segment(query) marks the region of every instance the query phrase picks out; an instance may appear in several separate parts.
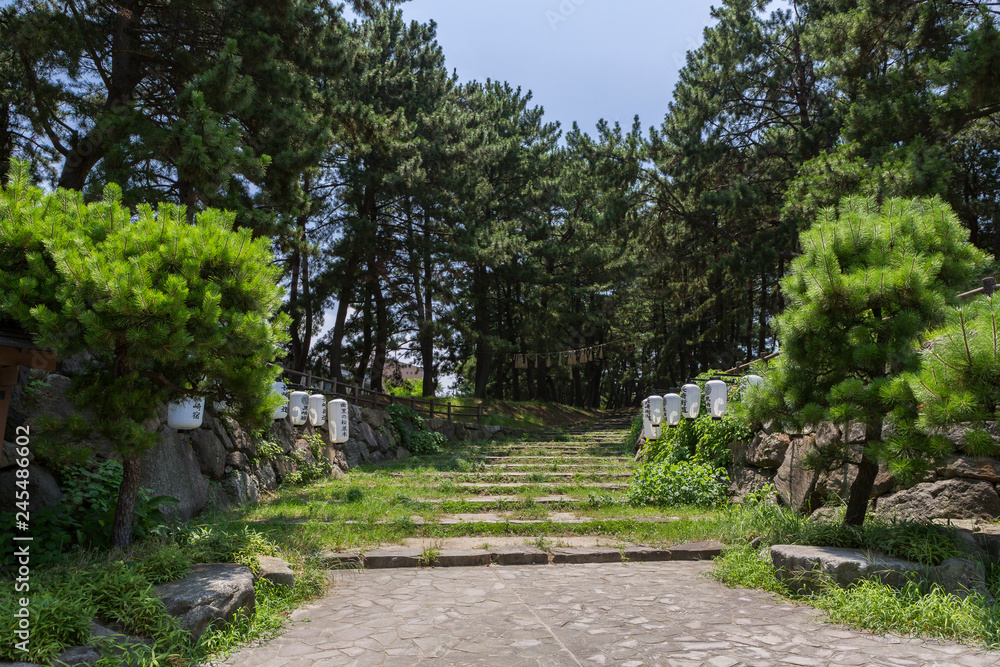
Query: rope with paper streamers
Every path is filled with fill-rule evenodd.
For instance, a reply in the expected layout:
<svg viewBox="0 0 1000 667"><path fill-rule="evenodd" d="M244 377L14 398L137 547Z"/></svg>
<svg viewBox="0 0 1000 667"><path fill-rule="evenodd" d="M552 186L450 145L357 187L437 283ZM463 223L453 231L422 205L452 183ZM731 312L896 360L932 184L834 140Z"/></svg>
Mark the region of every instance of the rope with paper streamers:
<svg viewBox="0 0 1000 667"><path fill-rule="evenodd" d="M514 364L516 369L526 369L530 367L539 368L543 367L580 365L603 359L605 355L605 348L627 341L623 340L618 340L612 342L571 350L557 352L514 354Z"/></svg>

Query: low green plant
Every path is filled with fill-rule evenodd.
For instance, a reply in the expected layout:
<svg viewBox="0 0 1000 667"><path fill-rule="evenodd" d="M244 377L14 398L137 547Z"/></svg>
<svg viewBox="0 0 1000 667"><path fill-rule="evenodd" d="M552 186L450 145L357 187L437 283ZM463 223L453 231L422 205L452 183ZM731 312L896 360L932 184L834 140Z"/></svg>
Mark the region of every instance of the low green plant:
<svg viewBox="0 0 1000 667"><path fill-rule="evenodd" d="M255 573L259 572L258 555L277 556L277 546L264 535L244 525L241 529L228 530L220 527L204 525L193 528L184 538L181 546L186 546L193 562L231 562L246 565Z"/></svg>
<svg viewBox="0 0 1000 667"><path fill-rule="evenodd" d="M646 461L673 463L690 460L709 464L718 468L727 466L731 461L731 445L735 442L748 439L752 434L741 410L733 410L718 420L704 414L693 420L682 420L677 427L664 427L658 440L645 444L643 454Z"/></svg>
<svg viewBox="0 0 1000 667"><path fill-rule="evenodd" d="M190 553L174 542L163 544L155 543L151 549L146 549L147 553L143 555L134 563L133 568L153 585L157 585L182 578L187 575L192 562ZM137 550L133 550L133 556Z"/></svg>
<svg viewBox="0 0 1000 667"><path fill-rule="evenodd" d="M15 614L20 611L19 598L11 588L10 594L0 595L0 658L13 662L29 661L46 665L68 646L85 645L90 637L89 620L94 612L91 602L82 596L57 595L48 590L31 593L29 607L30 639L27 643L28 652L24 653L15 647L16 637L15 633L19 625L19 619Z"/></svg>
<svg viewBox="0 0 1000 667"><path fill-rule="evenodd" d="M428 455L440 453L444 451L444 446L447 442L447 438L443 434L426 430L418 430L411 433L407 448L415 455Z"/></svg>
<svg viewBox="0 0 1000 667"><path fill-rule="evenodd" d="M707 507L716 507L725 501L728 478L726 471L706 463L691 461L649 463L639 466L633 474L628 491L628 498L633 504L685 505Z"/></svg>
<svg viewBox="0 0 1000 667"><path fill-rule="evenodd" d="M406 448L414 455L429 455L443 453L447 439L443 434L427 430L423 417L410 407L398 404L392 404L386 410L390 419L389 426L399 444Z"/></svg>
<svg viewBox="0 0 1000 667"><path fill-rule="evenodd" d="M258 442L257 445L258 459L266 461L271 461L275 460L282 455L283 451L280 445L272 441L264 439Z"/></svg>

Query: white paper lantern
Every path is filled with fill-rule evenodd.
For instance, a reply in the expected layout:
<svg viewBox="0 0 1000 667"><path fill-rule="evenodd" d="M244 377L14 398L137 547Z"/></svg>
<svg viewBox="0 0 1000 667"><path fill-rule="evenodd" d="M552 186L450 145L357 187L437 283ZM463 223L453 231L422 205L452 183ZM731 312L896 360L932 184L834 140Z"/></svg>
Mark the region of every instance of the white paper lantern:
<svg viewBox="0 0 1000 667"><path fill-rule="evenodd" d="M309 393L302 391L295 391L290 394L289 399L289 417L292 424L298 426L305 425L308 419L309 399Z"/></svg>
<svg viewBox="0 0 1000 667"><path fill-rule="evenodd" d="M707 409L710 415L714 419L721 419L726 410L728 397L728 389L726 383L720 380L711 380L706 383L705 390L705 400Z"/></svg>
<svg viewBox="0 0 1000 667"><path fill-rule="evenodd" d="M314 426L319 426L325 423L327 419L327 406L326 397L321 394L315 394L309 397L309 423Z"/></svg>
<svg viewBox="0 0 1000 667"><path fill-rule="evenodd" d="M646 400L649 412L650 421L655 426L659 426L663 420L664 411L663 396L650 396Z"/></svg>
<svg viewBox="0 0 1000 667"><path fill-rule="evenodd" d="M204 404L204 397L198 397L168 404L168 413L167 424L169 427L180 431L185 430L193 430L198 428L203 424Z"/></svg>
<svg viewBox="0 0 1000 667"><path fill-rule="evenodd" d="M663 396L664 410L664 423L671 427L676 426L680 423L682 416L682 401L680 395L673 393Z"/></svg>
<svg viewBox="0 0 1000 667"><path fill-rule="evenodd" d="M274 409L273 415L273 419L277 420L281 420L286 418L288 414L288 394L286 386L283 382L278 381L273 383L272 388L273 393L282 397L283 401L279 406Z"/></svg>
<svg viewBox="0 0 1000 667"><path fill-rule="evenodd" d="M750 374L752 375L747 375L741 378L740 382L741 390L741 398L745 398L749 390L754 387L759 387L764 384L764 379L758 375Z"/></svg>
<svg viewBox="0 0 1000 667"><path fill-rule="evenodd" d="M348 441L350 435L349 416L349 410L347 401L342 399L338 399L328 402L329 435L332 443L343 443Z"/></svg>
<svg viewBox="0 0 1000 667"><path fill-rule="evenodd" d="M652 413L649 398L642 400L641 408L643 423L643 437L648 441L654 441L659 438L661 434L661 427L652 423Z"/></svg>
<svg viewBox="0 0 1000 667"><path fill-rule="evenodd" d="M696 384L685 384L682 388L680 393L681 399L681 410L682 416L688 419L694 419L698 417L700 411L701 397L701 390Z"/></svg>

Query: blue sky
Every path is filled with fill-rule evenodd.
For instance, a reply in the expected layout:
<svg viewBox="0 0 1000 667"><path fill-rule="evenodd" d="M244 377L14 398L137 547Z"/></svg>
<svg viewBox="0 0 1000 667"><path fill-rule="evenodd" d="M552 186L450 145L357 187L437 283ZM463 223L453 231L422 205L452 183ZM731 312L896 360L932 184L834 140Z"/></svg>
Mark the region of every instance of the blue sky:
<svg viewBox="0 0 1000 667"><path fill-rule="evenodd" d="M644 129L662 122L687 51L701 45L703 29L712 22L710 0L675 1L645 0L413 0L401 5L405 18L426 22L432 19L438 23L438 36L449 70L456 69L461 80L503 80L533 92L535 103L545 107L547 120L559 120L567 130L575 119L589 132L601 117L628 126L637 113Z"/></svg>

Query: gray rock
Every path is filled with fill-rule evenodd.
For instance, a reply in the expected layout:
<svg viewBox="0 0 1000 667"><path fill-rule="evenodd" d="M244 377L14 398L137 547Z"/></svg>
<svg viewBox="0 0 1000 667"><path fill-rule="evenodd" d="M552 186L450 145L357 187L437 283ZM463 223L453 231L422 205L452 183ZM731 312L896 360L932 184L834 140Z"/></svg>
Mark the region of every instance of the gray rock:
<svg viewBox="0 0 1000 667"><path fill-rule="evenodd" d="M404 447L398 447L396 450L395 455L397 459L402 460L410 458L412 455L410 451Z"/></svg>
<svg viewBox="0 0 1000 667"><path fill-rule="evenodd" d="M232 449L245 453L248 457L255 458L257 455L257 447L251 435L235 420L229 417L222 417L221 420L225 425L225 430L231 435Z"/></svg>
<svg viewBox="0 0 1000 667"><path fill-rule="evenodd" d="M790 545L773 545L770 550L770 555L778 577L793 590L818 591L824 580L845 588L865 579L873 579L896 588L902 588L909 581L908 576L919 576L923 568L918 564L901 559L884 556L880 554L869 554L860 549Z"/></svg>
<svg viewBox="0 0 1000 667"><path fill-rule="evenodd" d="M16 445L12 442L4 441L2 451L0 451L0 470L15 466L16 454ZM27 458L31 463L34 459L34 455L30 448L29 449Z"/></svg>
<svg viewBox="0 0 1000 667"><path fill-rule="evenodd" d="M971 535L981 550L985 553L987 559L992 562L1000 562L1000 534L979 532Z"/></svg>
<svg viewBox="0 0 1000 667"><path fill-rule="evenodd" d="M467 430L466 429L466 425L460 422L453 422L452 428L453 434L453 439L460 441L466 441L468 438Z"/></svg>
<svg viewBox="0 0 1000 667"><path fill-rule="evenodd" d="M879 462L879 469L873 487L871 495L872 498L877 498L896 490L897 482L893 475L890 472L885 462Z"/></svg>
<svg viewBox="0 0 1000 667"><path fill-rule="evenodd" d="M242 504L250 502L257 502L260 497L259 488L257 482L253 476L243 469L239 469L230 472L223 481L223 487L231 500L236 504Z"/></svg>
<svg viewBox="0 0 1000 667"><path fill-rule="evenodd" d="M92 644L99 647L101 651L113 655L124 665L140 664L144 647L152 644L151 640L129 636L120 632L120 627L112 626L119 629L113 629L92 621L89 625L92 638Z"/></svg>
<svg viewBox="0 0 1000 667"><path fill-rule="evenodd" d="M487 439L492 439L496 437L499 433L502 427L497 425L483 424L482 428L484 435Z"/></svg>
<svg viewBox="0 0 1000 667"><path fill-rule="evenodd" d="M850 422L844 434L844 441L849 444L861 444L866 442L865 427L863 424L856 422Z"/></svg>
<svg viewBox="0 0 1000 667"><path fill-rule="evenodd" d="M383 463L387 460L384 454L380 451L375 451L371 453L368 463L375 464L375 465Z"/></svg>
<svg viewBox="0 0 1000 667"><path fill-rule="evenodd" d="M747 464L760 468L778 468L784 460L788 449L792 441L791 437L783 433L776 433L768 435L757 435L746 449L744 456Z"/></svg>
<svg viewBox="0 0 1000 667"><path fill-rule="evenodd" d="M388 438L379 430L375 430L374 432L377 443L378 451L384 453L389 451L390 445Z"/></svg>
<svg viewBox="0 0 1000 667"><path fill-rule="evenodd" d="M54 478L47 469L35 465L28 465L29 493L28 512L37 512L58 502L62 498L62 493ZM14 467L0 472L0 512L13 512L18 511L16 504L16 492L20 490L16 483L18 481L16 475L18 468Z"/></svg>
<svg viewBox="0 0 1000 667"><path fill-rule="evenodd" d="M959 477L983 480L995 483L1000 482L1000 461L992 458L966 456L962 455L953 457L937 470L938 475L947 478Z"/></svg>
<svg viewBox="0 0 1000 667"><path fill-rule="evenodd" d="M343 444L341 450L345 458L347 465L347 469L351 469L361 465L366 461L369 456L367 448L365 444L355 439L350 439Z"/></svg>
<svg viewBox="0 0 1000 667"><path fill-rule="evenodd" d="M1000 515L1000 498L991 483L985 481L962 478L955 478L931 482L925 482L877 499L876 508L879 513L889 514L904 518L928 522L934 519L983 519L992 520Z"/></svg>
<svg viewBox="0 0 1000 667"><path fill-rule="evenodd" d="M821 472L817 478L815 493L820 502L846 502L849 496L850 489L858 474L857 466L852 463L847 463L839 468Z"/></svg>
<svg viewBox="0 0 1000 667"><path fill-rule="evenodd" d="M752 467L740 467L733 470L731 477L732 479L729 489L730 494L737 500L741 499L750 494L756 492L773 483L773 477L763 469Z"/></svg>
<svg viewBox="0 0 1000 667"><path fill-rule="evenodd" d="M311 463L315 461L315 458L307 442L303 439L294 441L293 452L294 457L300 461L306 463Z"/></svg>
<svg viewBox="0 0 1000 667"><path fill-rule="evenodd" d="M282 483L296 468L294 460L289 457L282 455L271 462L278 484Z"/></svg>
<svg viewBox="0 0 1000 667"><path fill-rule="evenodd" d="M375 432L369 424L362 422L359 427L358 438L364 441L370 451L379 451L379 444Z"/></svg>
<svg viewBox="0 0 1000 667"><path fill-rule="evenodd" d="M208 425L211 430L223 444L226 451L234 451L236 448L230 436L221 420L216 415L208 415Z"/></svg>
<svg viewBox="0 0 1000 667"><path fill-rule="evenodd" d="M807 470L803 465L803 460L806 456L815 446L815 436L804 436L792 439L784 458L774 478L774 483L781 500L796 511L809 511L820 503L815 494L817 480L821 473L814 470Z"/></svg>
<svg viewBox="0 0 1000 667"><path fill-rule="evenodd" d="M67 395L71 385L71 379L64 375L52 373L33 389L27 399L27 409L33 424L40 418L46 416L56 419L66 419L78 411Z"/></svg>
<svg viewBox="0 0 1000 667"><path fill-rule="evenodd" d="M295 576L288 562L276 557L266 556L258 556L260 570L258 574L258 578L267 580L278 586L294 587Z"/></svg>
<svg viewBox="0 0 1000 667"><path fill-rule="evenodd" d="M270 439L281 447L284 452L290 452L298 439L294 428L288 420L276 420L272 422L270 430Z"/></svg>
<svg viewBox="0 0 1000 667"><path fill-rule="evenodd" d="M185 521L191 518L203 509L207 503L208 481L201 473L200 465L196 456L186 437L168 427L160 430L160 441L144 456L142 464L141 486L152 490L155 495L163 495L177 498L180 504L163 509L170 519Z"/></svg>
<svg viewBox="0 0 1000 667"><path fill-rule="evenodd" d="M249 467L250 463L249 459L246 454L240 451L234 451L228 453L226 457L225 464L227 467L235 469L245 469Z"/></svg>
<svg viewBox="0 0 1000 667"><path fill-rule="evenodd" d="M190 574L182 579L157 586L154 591L163 601L167 612L179 618L181 625L191 632L195 640L199 639L209 627L231 621L239 613L253 614L255 610L255 593L253 585L253 575L250 569L243 565L214 563L193 565Z"/></svg>
<svg viewBox="0 0 1000 667"><path fill-rule="evenodd" d="M939 585L947 592L963 598L974 592L982 595L992 602L992 598L985 586L985 571L982 564L963 558L951 558L936 567L928 567L908 561L858 549L793 545L776 545L771 547L770 553L778 578L795 590L817 591L825 580L845 589L864 579L875 580L895 588L903 588L910 580L925 579Z"/></svg>
<svg viewBox="0 0 1000 667"><path fill-rule="evenodd" d="M224 444L211 429L199 428L190 433L191 444L198 460L201 472L217 480L221 480L224 475L227 457Z"/></svg>
<svg viewBox="0 0 1000 667"><path fill-rule="evenodd" d="M467 434L466 439L470 442L480 442L486 439L486 435L480 426L474 425L466 425L466 430Z"/></svg>
<svg viewBox="0 0 1000 667"><path fill-rule="evenodd" d="M822 422L816 426L815 430L816 442L816 446L822 448L829 447L841 441L842 434L841 431L836 425L831 422Z"/></svg>
<svg viewBox="0 0 1000 667"><path fill-rule="evenodd" d="M100 655L94 648L87 646L77 646L65 650L56 657L54 663L61 666L76 667L95 664L100 659Z"/></svg>
<svg viewBox="0 0 1000 667"><path fill-rule="evenodd" d="M252 467L251 471L257 482L259 491L275 491L279 485L275 471L270 462L258 460Z"/></svg>
<svg viewBox="0 0 1000 667"><path fill-rule="evenodd" d="M349 406L349 416L352 421L361 421L361 408L354 404L352 402Z"/></svg>
<svg viewBox="0 0 1000 667"><path fill-rule="evenodd" d="M967 559L955 557L946 560L940 565L930 569L930 578L932 582L938 584L946 591L961 598L965 598L972 594L978 594L991 603L994 598L987 588L985 581L985 569L982 563Z"/></svg>
<svg viewBox="0 0 1000 667"><path fill-rule="evenodd" d="M376 410L368 408L363 408L360 410L361 416L361 420L367 423L373 428L377 429L385 425L387 421L387 414L380 410Z"/></svg>

